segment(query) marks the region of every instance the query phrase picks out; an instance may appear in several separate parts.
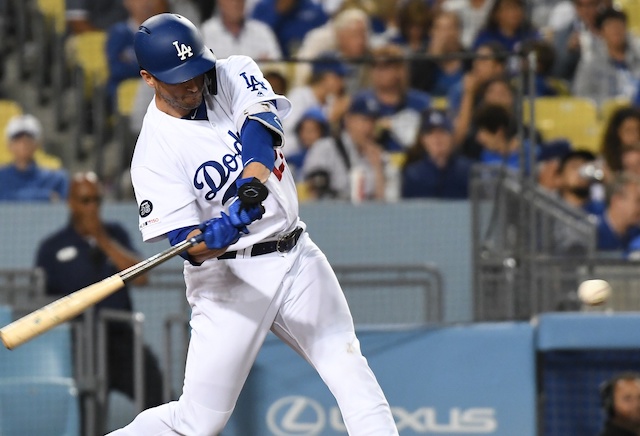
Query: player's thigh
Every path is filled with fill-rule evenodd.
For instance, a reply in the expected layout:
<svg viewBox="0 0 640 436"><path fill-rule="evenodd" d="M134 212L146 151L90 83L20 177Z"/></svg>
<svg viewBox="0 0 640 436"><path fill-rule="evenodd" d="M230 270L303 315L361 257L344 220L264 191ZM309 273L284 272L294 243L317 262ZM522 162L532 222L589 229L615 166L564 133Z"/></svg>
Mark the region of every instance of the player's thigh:
<svg viewBox="0 0 640 436"><path fill-rule="evenodd" d="M353 320L346 300L334 272L323 253L309 240L305 245L304 251L292 269L286 283L288 290L286 299L281 307L275 322L276 328L285 332L303 349L307 349L315 342L336 334L343 334L350 335L354 332Z"/></svg>

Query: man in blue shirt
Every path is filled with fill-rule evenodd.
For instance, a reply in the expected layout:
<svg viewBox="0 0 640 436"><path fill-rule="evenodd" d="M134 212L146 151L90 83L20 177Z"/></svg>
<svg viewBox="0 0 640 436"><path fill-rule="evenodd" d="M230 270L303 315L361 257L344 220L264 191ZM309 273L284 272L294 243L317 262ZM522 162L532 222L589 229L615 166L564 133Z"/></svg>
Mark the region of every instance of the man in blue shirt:
<svg viewBox="0 0 640 436"><path fill-rule="evenodd" d="M455 154L451 123L444 112L439 110L428 110L423 117L421 129L416 143L407 153L407 159L402 174L402 198L409 198L423 197L437 198L463 199L468 197L469 177L471 161L465 157Z"/></svg>
<svg viewBox="0 0 640 436"><path fill-rule="evenodd" d="M5 133L8 144L9 150L13 157L13 161L9 164L0 168L0 201L54 201L66 198L68 189L68 177L66 172L61 170L50 170L39 167L34 160L34 156L42 141L42 128L40 123L33 115L20 115L11 119L7 125Z"/></svg>
<svg viewBox="0 0 640 436"><path fill-rule="evenodd" d="M44 270L46 278L46 293L52 296L61 297L111 276L139 262L138 256L133 249L129 236L123 227L117 223L103 222L100 216L100 206L102 199L102 190L95 173L79 173L74 176L71 183L68 202L70 217L68 224L43 240L37 250L36 265ZM134 394L133 348L134 338L131 326L119 323L112 323L108 329L107 349L109 389L118 390L131 398ZM152 407L162 404L162 377L155 357L146 346L144 352L145 395L144 402L145 407ZM125 287L97 304L95 310L110 309L132 312L132 304L128 288ZM147 284L147 277L143 275L134 280L133 284L142 285Z"/></svg>
<svg viewBox="0 0 640 436"><path fill-rule="evenodd" d="M310 0L261 0L255 7L253 11L253 18L262 21L271 27L276 34L281 47L282 53L285 58L295 54L307 32L324 24L328 21L328 17L320 5L316 4Z"/></svg>

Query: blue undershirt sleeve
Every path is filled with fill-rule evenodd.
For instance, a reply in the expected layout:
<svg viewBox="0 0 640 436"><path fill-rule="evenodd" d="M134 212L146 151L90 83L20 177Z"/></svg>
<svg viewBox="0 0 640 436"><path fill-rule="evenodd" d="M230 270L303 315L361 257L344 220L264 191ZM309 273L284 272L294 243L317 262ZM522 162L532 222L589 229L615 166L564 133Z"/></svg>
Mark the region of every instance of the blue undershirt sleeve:
<svg viewBox="0 0 640 436"><path fill-rule="evenodd" d="M274 137L270 130L258 121L249 119L243 125L241 133L241 140L243 148L242 153L242 157L243 167L254 161L261 163L271 170L273 168L275 160L274 143Z"/></svg>
<svg viewBox="0 0 640 436"><path fill-rule="evenodd" d="M196 225L192 225L194 226L189 226L175 229L167 233L167 237L171 245L173 246L185 240L190 232L199 227ZM194 261L186 250L179 255L183 258L188 261L193 265L198 266L201 264Z"/></svg>

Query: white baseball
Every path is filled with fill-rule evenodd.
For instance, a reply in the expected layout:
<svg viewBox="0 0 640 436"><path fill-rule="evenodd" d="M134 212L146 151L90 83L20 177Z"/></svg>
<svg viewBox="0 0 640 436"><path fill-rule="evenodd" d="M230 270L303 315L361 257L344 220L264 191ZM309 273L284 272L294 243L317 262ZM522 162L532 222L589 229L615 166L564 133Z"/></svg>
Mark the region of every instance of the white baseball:
<svg viewBox="0 0 640 436"><path fill-rule="evenodd" d="M610 285L607 281L600 279L593 279L591 280L587 280L581 283L578 289L578 297L584 304L591 305L596 305L604 303L609 297L611 295L612 289Z"/></svg>

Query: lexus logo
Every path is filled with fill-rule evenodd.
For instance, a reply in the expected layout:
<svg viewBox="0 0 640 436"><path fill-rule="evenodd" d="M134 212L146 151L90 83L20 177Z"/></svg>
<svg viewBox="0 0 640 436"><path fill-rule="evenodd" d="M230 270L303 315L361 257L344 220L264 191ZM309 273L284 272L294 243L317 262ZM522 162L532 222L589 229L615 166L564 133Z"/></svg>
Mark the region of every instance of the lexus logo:
<svg viewBox="0 0 640 436"><path fill-rule="evenodd" d="M319 435L326 425L326 416L323 407L316 401L307 397L297 396L288 396L279 399L271 405L267 413L267 424L270 431L276 436L312 436Z"/></svg>

